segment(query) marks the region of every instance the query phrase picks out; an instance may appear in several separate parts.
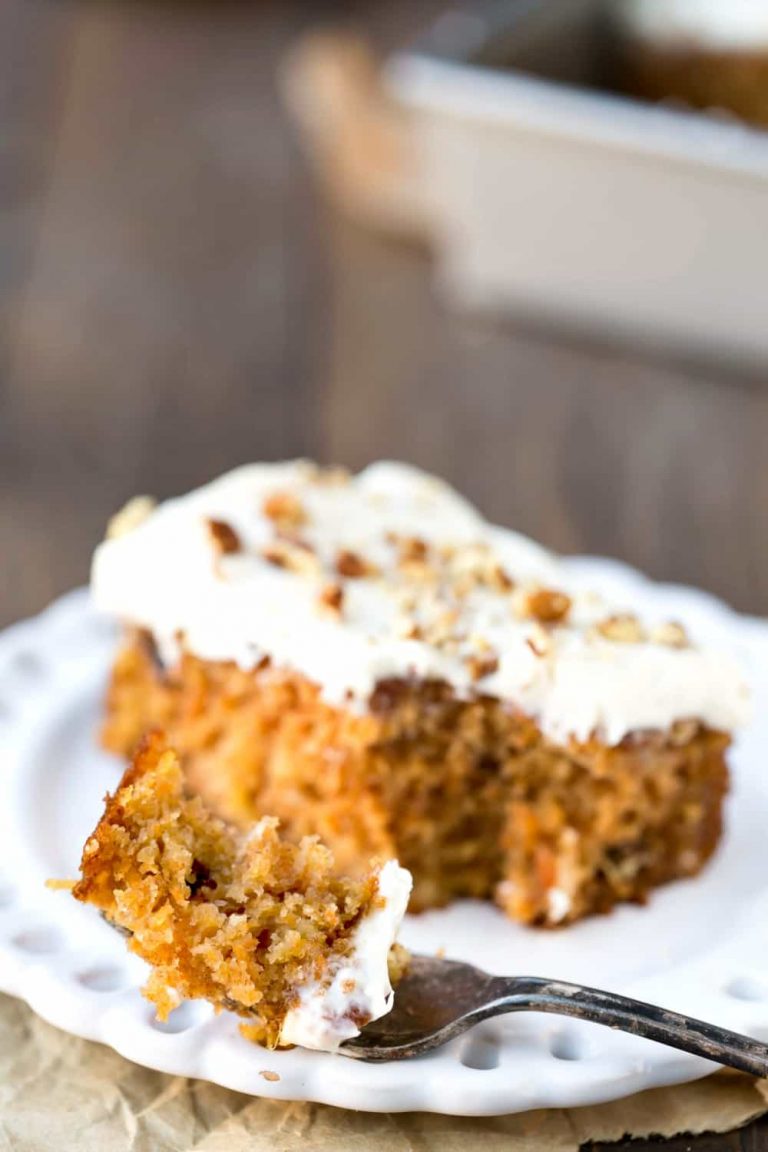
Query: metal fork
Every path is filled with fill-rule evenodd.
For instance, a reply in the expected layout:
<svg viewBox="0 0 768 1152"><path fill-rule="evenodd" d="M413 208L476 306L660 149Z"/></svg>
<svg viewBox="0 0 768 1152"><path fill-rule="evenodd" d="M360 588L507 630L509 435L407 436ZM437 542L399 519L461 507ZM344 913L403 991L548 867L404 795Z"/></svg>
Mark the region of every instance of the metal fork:
<svg viewBox="0 0 768 1152"><path fill-rule="evenodd" d="M662 1008L604 991L565 982L536 977L495 977L470 965L445 959L412 956L408 971L398 985L392 1012L365 1027L358 1037L341 1045L340 1053L367 1061L394 1061L422 1055L454 1039L482 1020L511 1012L530 1011L553 1013L587 1020L662 1043L759 1077L768 1076L768 1044Z"/></svg>

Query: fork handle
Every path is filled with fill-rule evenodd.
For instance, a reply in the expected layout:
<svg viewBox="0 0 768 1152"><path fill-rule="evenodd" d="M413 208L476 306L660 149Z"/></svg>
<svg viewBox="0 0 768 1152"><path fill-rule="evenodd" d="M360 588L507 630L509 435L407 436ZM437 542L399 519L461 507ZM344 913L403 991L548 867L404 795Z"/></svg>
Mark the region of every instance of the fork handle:
<svg viewBox="0 0 768 1152"><path fill-rule="evenodd" d="M535 977L495 978L494 989L498 996L489 1015L528 1010L558 1014L586 1020L660 1042L664 1044L762 1078L768 1076L768 1045L756 1040L682 1014L627 997L589 987Z"/></svg>

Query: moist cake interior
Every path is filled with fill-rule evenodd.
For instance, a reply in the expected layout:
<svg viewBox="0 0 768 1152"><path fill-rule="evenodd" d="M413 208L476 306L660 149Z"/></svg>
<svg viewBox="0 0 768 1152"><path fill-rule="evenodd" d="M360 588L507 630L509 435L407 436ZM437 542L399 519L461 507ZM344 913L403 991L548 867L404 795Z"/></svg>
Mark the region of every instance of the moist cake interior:
<svg viewBox="0 0 768 1152"><path fill-rule="evenodd" d="M277 820L267 816L244 833L212 814L202 799L187 794L178 758L158 733L149 737L107 803L105 813L83 850L81 878L72 891L76 898L99 908L111 923L129 935L129 947L153 967L145 991L163 1019L185 998L204 998L218 1008L229 1008L247 1019L248 1037L271 1046L278 1044L286 1017L301 1006L302 990L326 988L340 970L355 969L356 929L385 903L379 891L379 868L369 868L359 880L338 876L330 850L311 837L292 844L280 837ZM340 1020L325 1021L328 1030L353 1036L366 1021L366 988L355 989L353 976L345 987ZM402 969L404 952L397 950L391 955L393 976ZM390 942L383 946L384 969Z"/></svg>

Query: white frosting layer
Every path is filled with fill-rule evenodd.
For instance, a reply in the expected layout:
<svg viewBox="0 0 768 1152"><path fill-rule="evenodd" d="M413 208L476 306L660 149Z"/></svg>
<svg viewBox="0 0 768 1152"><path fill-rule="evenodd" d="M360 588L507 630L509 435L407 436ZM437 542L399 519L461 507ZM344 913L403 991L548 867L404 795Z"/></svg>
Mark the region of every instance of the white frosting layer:
<svg viewBox="0 0 768 1152"><path fill-rule="evenodd" d="M488 525L471 506L442 482L404 465L380 463L342 485L319 481L311 465L296 463L246 466L195 492L160 506L134 530L100 545L94 560L92 586L97 607L152 632L166 661L178 657L180 633L187 648L205 660L233 660L249 669L267 654L275 664L295 669L320 685L327 701L363 709L380 679L405 676L440 678L467 696L478 690L510 702L533 717L554 740L585 739L594 732L612 744L633 730L668 728L675 720L693 718L727 731L741 724L747 715L747 691L734 664L720 653L689 646L674 649L657 643L617 643L598 634L594 626L615 610L597 597L574 593L569 619L542 638L542 627L512 611L510 592L483 584L456 602L458 641L448 644L408 637L403 627L403 599L416 600L412 615L430 636L451 602L451 593L412 580L397 562L391 536L419 538L436 551L452 545L459 560L490 557L521 587L533 582L569 591L567 574L551 555L523 536ZM275 540L275 525L262 511L266 496L286 490L298 496L307 516L299 531L316 555L320 570L314 575L273 566L262 554ZM319 608L320 590L328 584L340 549L350 549L378 567L377 578L342 579L344 608L339 618ZM217 556L205 521L224 520L240 536L241 552ZM470 663L490 646L499 663L478 684Z"/></svg>
<svg viewBox="0 0 768 1152"><path fill-rule="evenodd" d="M391 1010L394 995L388 974L388 956L406 909L412 885L411 874L392 859L381 868L378 878L378 895L382 903L361 920L354 933L352 953L333 974L330 982L314 981L301 988L299 1003L286 1014L280 1034L280 1043L334 1052L341 1043L358 1035L361 1030L355 1020L374 1021Z"/></svg>
<svg viewBox="0 0 768 1152"><path fill-rule="evenodd" d="M716 49L746 51L768 47L768 3L764 0L621 0L617 12L624 26L635 35L665 45L677 47L712 47Z"/></svg>

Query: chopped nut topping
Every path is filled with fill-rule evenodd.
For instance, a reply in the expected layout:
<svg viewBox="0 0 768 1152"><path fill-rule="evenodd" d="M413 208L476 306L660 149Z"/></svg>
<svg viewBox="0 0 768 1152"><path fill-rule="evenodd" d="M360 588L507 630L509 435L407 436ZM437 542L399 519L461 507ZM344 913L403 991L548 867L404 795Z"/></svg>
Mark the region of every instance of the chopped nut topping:
<svg viewBox="0 0 768 1152"><path fill-rule="evenodd" d="M312 544L292 528L284 525L278 525L276 528L276 536L279 541L297 549L314 554L315 550Z"/></svg>
<svg viewBox="0 0 768 1152"><path fill-rule="evenodd" d="M322 609L336 616L340 616L342 611L344 595L342 587L337 584L327 584L321 591L318 598L319 603Z"/></svg>
<svg viewBox="0 0 768 1152"><path fill-rule="evenodd" d="M597 630L601 636L614 642L621 643L640 643L646 638L641 625L637 617L631 614L615 614L601 621L596 626Z"/></svg>
<svg viewBox="0 0 768 1152"><path fill-rule="evenodd" d="M459 617L458 610L450 608L444 608L427 626L425 634L428 642L437 646L444 644L454 637L455 630Z"/></svg>
<svg viewBox="0 0 768 1152"><path fill-rule="evenodd" d="M400 588L395 591L395 596L398 604L403 613L407 614L412 613L416 610L418 597L412 588Z"/></svg>
<svg viewBox="0 0 768 1152"><path fill-rule="evenodd" d="M298 527L306 522L306 513L300 501L296 495L287 491L275 491L265 498L262 509L265 516L276 523Z"/></svg>
<svg viewBox="0 0 768 1152"><path fill-rule="evenodd" d="M226 555L239 552L242 547L240 537L230 524L225 521L212 519L207 519L206 524L212 543L220 555Z"/></svg>
<svg viewBox="0 0 768 1152"><path fill-rule="evenodd" d="M311 575L316 575L320 569L319 561L312 551L302 544L290 543L285 540L278 540L263 549L262 556L266 561L274 566L284 568L298 574Z"/></svg>
<svg viewBox="0 0 768 1152"><path fill-rule="evenodd" d="M443 550L440 554L445 561L451 588L456 596L463 598L476 588L485 587L500 592L510 592L514 583L503 568L496 560L490 548L481 542L465 546L448 557Z"/></svg>
<svg viewBox="0 0 768 1152"><path fill-rule="evenodd" d="M156 506L156 501L148 496L136 496L127 502L125 506L110 519L107 526L106 536L108 540L116 539L129 534L137 528L148 518Z"/></svg>
<svg viewBox="0 0 768 1152"><path fill-rule="evenodd" d="M649 639L652 643L677 648L689 647L690 641L688 635L683 625L677 622L669 621L658 626L651 631Z"/></svg>
<svg viewBox="0 0 768 1152"><path fill-rule="evenodd" d="M263 549L262 554L263 558L270 564L277 567L288 568L288 558L287 560L288 551L286 547L282 545L270 545Z"/></svg>
<svg viewBox="0 0 768 1152"><path fill-rule="evenodd" d="M545 624L553 624L563 622L569 614L572 602L569 596L558 590L541 587L532 589L522 590L514 599L513 606L516 613L524 618L533 619Z"/></svg>
<svg viewBox="0 0 768 1152"><path fill-rule="evenodd" d="M464 572L456 576L451 579L451 591L456 598L463 601L477 586L477 580L474 574L470 572Z"/></svg>
<svg viewBox="0 0 768 1152"><path fill-rule="evenodd" d="M514 587L514 582L505 570L501 565L496 565L492 567L490 583L497 590L503 592L511 591Z"/></svg>
<svg viewBox="0 0 768 1152"><path fill-rule="evenodd" d="M477 681L493 674L498 671L499 665L499 659L494 653L480 656L469 656L466 661L467 667L473 680Z"/></svg>
<svg viewBox="0 0 768 1152"><path fill-rule="evenodd" d="M397 545L398 551L398 560L401 565L416 562L425 562L428 556L428 547L425 541L419 538L413 537L402 537L392 536L391 541Z"/></svg>
<svg viewBox="0 0 768 1152"><path fill-rule="evenodd" d="M399 564L399 570L402 577L411 584L422 585L436 585L439 579L439 570L426 560L407 560Z"/></svg>
<svg viewBox="0 0 768 1152"><path fill-rule="evenodd" d="M336 557L336 570L340 576L353 579L375 575L377 570L374 566L358 554L350 550L341 550Z"/></svg>

